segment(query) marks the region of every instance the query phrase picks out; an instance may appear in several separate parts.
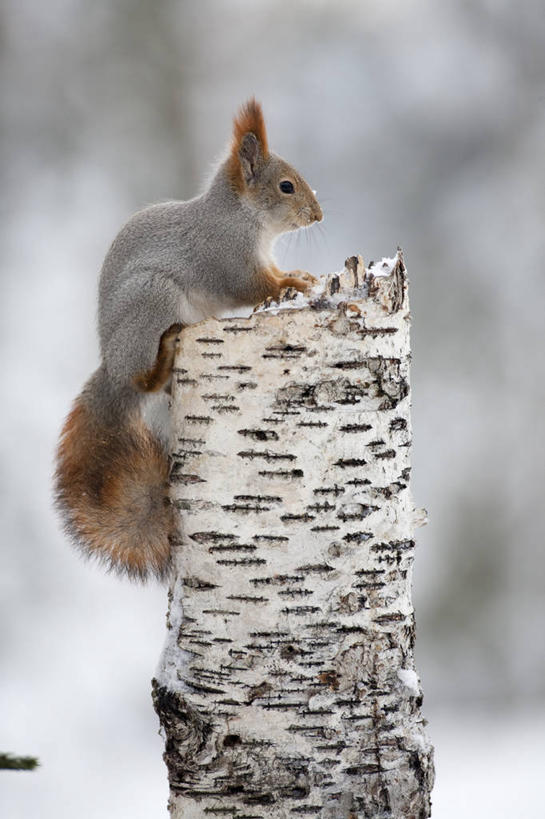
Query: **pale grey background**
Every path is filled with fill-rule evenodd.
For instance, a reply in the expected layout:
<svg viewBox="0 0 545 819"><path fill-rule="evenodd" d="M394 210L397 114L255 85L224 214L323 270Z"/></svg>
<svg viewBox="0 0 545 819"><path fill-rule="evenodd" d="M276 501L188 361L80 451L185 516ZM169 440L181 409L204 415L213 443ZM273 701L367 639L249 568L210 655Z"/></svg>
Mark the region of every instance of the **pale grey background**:
<svg viewBox="0 0 545 819"><path fill-rule="evenodd" d="M4 0L0 8L3 131L1 351L2 355L1 494L2 515L0 748L41 756L42 768L34 774L0 773L0 812L7 817L166 817L167 788L149 685L163 640L166 590L124 584L79 561L60 534L50 503L51 456L63 417L98 358L94 328L96 279L105 251L121 223L136 209L157 199L193 196L226 144L233 110L252 93L263 101L272 146L306 176L324 205L324 228L280 242L280 264L323 272L339 269L347 255L360 251L368 261L404 248L410 274L413 323L414 495L431 512L431 525L420 532L414 585L418 627L417 657L438 767L434 817L541 817L537 789L544 766L545 699L543 509L543 416L545 151L545 17L541 0L491 0L247 1L101 0Z"/></svg>

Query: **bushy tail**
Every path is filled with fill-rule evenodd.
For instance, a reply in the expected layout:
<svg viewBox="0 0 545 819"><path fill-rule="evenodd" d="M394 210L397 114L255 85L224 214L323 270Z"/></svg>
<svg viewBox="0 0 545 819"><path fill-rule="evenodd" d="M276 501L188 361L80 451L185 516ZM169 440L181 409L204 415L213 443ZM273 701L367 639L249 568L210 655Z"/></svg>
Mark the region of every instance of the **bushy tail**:
<svg viewBox="0 0 545 819"><path fill-rule="evenodd" d="M175 527L173 510L167 499L168 459L160 443L149 431L136 412L122 412L117 423L102 421L87 400L85 389L75 403L65 423L58 446L55 479L56 502L67 532L85 555L99 559L112 569L136 579L145 580L151 573L163 580L168 575L171 561L170 537Z"/></svg>

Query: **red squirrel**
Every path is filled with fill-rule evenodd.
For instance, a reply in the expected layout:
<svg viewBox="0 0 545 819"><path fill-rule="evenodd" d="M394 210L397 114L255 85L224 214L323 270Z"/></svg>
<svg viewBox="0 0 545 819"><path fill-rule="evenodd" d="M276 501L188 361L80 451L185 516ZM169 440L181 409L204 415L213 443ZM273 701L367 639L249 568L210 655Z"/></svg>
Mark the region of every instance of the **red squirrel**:
<svg viewBox="0 0 545 819"><path fill-rule="evenodd" d="M204 193L188 201L172 201L151 206L133 215L120 231L105 257L99 284L99 332L102 363L83 388L65 422L58 447L55 480L56 502L68 534L85 555L97 558L111 568L143 581L151 574L165 580L171 566L171 538L176 532L174 511L168 500L168 392L177 338L185 326L234 307L255 306L269 296L276 300L285 287L306 291L314 278L300 271L282 272L273 261L272 246L276 236L322 220L322 212L313 191L295 169L269 150L262 107L252 98L236 114L230 149ZM162 423L153 409L163 411Z"/></svg>

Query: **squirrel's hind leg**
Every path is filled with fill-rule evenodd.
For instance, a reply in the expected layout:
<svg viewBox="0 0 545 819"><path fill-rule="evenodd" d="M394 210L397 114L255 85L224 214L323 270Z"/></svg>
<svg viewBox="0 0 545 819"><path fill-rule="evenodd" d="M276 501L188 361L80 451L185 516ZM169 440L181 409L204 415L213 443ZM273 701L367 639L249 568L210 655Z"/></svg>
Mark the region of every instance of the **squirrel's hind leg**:
<svg viewBox="0 0 545 819"><path fill-rule="evenodd" d="M183 327L182 323L175 323L161 334L157 355L153 366L148 370L138 374L134 378L134 383L138 390L144 392L157 392L167 385L171 375L176 349L176 342Z"/></svg>

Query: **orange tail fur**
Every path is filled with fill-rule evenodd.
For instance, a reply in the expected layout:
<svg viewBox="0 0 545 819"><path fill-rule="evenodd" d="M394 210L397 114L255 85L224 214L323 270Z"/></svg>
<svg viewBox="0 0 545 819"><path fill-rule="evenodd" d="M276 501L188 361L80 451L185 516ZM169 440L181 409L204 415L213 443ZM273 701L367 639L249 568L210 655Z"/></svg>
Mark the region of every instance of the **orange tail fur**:
<svg viewBox="0 0 545 819"><path fill-rule="evenodd" d="M144 581L151 573L163 580L169 574L171 554L169 537L174 531L174 514L166 496L168 477L168 460L159 441L154 438L138 416L126 416L118 425L100 424L81 396L77 400L65 423L58 448L55 481L56 502L64 521L66 531L85 555L99 559L112 569Z"/></svg>

